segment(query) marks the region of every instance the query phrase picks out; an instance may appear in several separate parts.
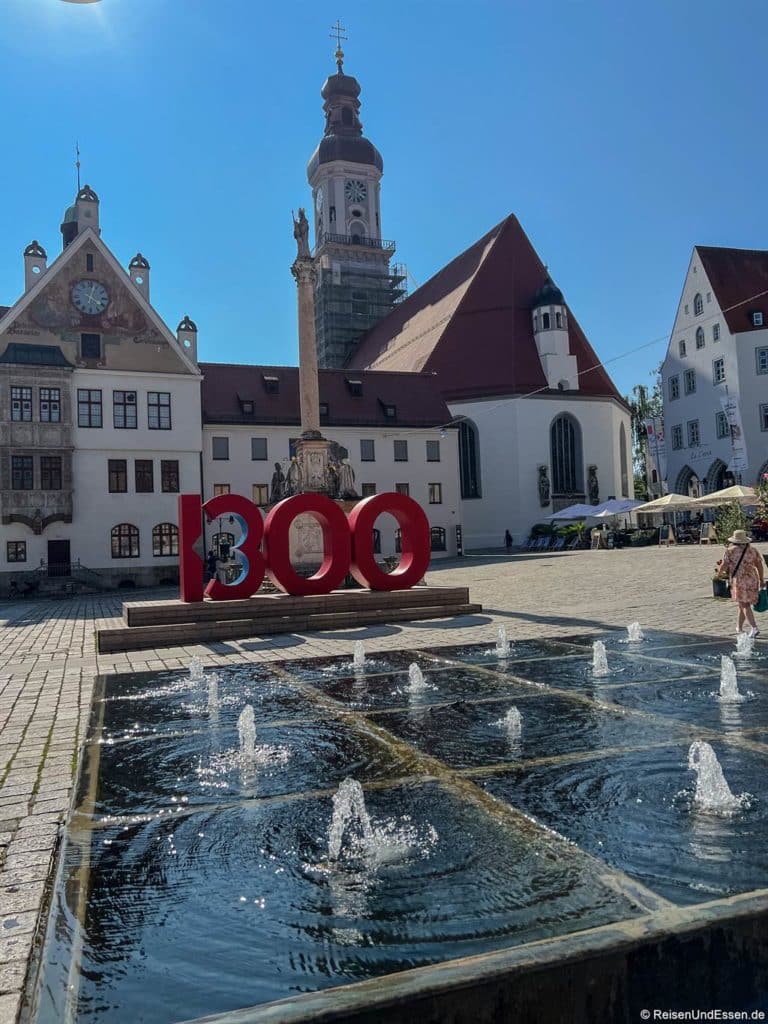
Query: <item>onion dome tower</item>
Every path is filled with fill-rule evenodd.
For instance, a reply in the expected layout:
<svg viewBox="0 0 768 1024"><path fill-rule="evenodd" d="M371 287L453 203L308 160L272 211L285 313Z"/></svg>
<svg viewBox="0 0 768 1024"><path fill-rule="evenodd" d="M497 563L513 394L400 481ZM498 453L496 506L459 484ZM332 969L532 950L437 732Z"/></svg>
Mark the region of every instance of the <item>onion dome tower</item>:
<svg viewBox="0 0 768 1024"><path fill-rule="evenodd" d="M341 29L339 25L336 30L338 44L335 55L337 72L328 76L321 90L325 120L324 134L308 163L307 174L313 194L317 277L315 309L319 367L340 367L345 365L354 350L357 339L387 314L404 293L402 274L389 270L396 243L382 239L380 199L380 184L383 171L383 158L373 143L364 136L360 113L360 83L343 70L344 54L341 48Z"/></svg>

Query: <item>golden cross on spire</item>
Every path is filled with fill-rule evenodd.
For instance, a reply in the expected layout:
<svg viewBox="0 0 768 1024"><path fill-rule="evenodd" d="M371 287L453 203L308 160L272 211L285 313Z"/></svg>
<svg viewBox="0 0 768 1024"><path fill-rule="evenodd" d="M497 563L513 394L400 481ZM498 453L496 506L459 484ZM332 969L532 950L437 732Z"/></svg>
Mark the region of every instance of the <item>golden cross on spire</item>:
<svg viewBox="0 0 768 1024"><path fill-rule="evenodd" d="M80 157L79 142L76 142L76 164L75 164L77 171L77 187L79 192L81 188L80 175L80 166L81 168Z"/></svg>
<svg viewBox="0 0 768 1024"><path fill-rule="evenodd" d="M332 26L332 31L329 38L336 38L337 46L335 57L339 71L341 73L344 55L341 45L342 40L347 41L348 37L343 34L346 30L341 24L338 18L336 25Z"/></svg>

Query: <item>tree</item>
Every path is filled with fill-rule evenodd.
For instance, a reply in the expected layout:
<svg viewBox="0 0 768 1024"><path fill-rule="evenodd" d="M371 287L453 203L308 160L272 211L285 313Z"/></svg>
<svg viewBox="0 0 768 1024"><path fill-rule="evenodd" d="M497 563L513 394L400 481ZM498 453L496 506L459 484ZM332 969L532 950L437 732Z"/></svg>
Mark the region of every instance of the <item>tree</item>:
<svg viewBox="0 0 768 1024"><path fill-rule="evenodd" d="M638 384L632 390L632 395L625 398L631 410L631 424L633 447L633 460L636 494L642 489L648 497L649 493L647 474L647 438L645 420L651 417L662 415L663 407L659 366L650 374L654 382L651 388L644 384Z"/></svg>

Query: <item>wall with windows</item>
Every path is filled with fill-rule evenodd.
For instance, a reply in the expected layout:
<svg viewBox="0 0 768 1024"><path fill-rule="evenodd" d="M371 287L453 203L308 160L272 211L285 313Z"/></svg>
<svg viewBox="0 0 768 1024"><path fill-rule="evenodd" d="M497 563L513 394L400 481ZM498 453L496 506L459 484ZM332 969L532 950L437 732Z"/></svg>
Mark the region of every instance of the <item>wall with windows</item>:
<svg viewBox="0 0 768 1024"><path fill-rule="evenodd" d="M698 254L694 249L688 269L666 356L661 370L668 470L665 490L707 493L733 483L737 475L727 469L732 459L730 431L722 410L721 397L735 395L739 404L749 463L748 469L741 473L742 483L755 484L768 441L768 329L732 335Z"/></svg>
<svg viewBox="0 0 768 1024"><path fill-rule="evenodd" d="M524 541L533 525L555 511L555 469L552 457L551 430L553 422L561 418L575 427L574 444L570 450L576 462L573 466L569 455L557 472L587 495L588 466L596 465L600 500L621 496L624 489L633 497L632 478L622 480L621 427L623 423L627 444L631 436L629 412L614 400L554 395L528 399L510 398L450 404L451 414L461 422L469 422L477 444L478 457L472 464L472 471L463 476L462 512L465 548L503 547L505 530L509 529L517 546ZM550 504L542 507L539 493L540 466L546 466L550 489ZM464 447L459 456L467 466L467 451ZM626 458L631 468L631 451L627 448ZM567 444L569 433L566 429L564 439ZM470 497L470 487L478 493Z"/></svg>
<svg viewBox="0 0 768 1024"><path fill-rule="evenodd" d="M178 493L200 492L200 453L202 441L200 422L200 383L198 378L173 374L125 373L78 369L72 379L73 430L74 526L72 557L117 581L130 579L145 583L173 577L177 563L171 527L177 524Z"/></svg>
<svg viewBox="0 0 768 1024"><path fill-rule="evenodd" d="M444 530L445 536L435 534L435 558L456 555L456 526L461 524L458 464L458 431L433 429L352 428L323 426L323 434L347 450L349 462L354 469L357 492L362 496L389 491L407 493L423 507L432 527ZM288 472L293 443L300 435L300 427L262 426L257 424L227 426L207 424L203 428L203 462L204 496L207 500L216 493L238 493L262 503L268 502L276 461L284 474ZM387 515L378 521L382 557L396 552L395 521ZM215 523L206 535L206 550L210 547L218 528Z"/></svg>

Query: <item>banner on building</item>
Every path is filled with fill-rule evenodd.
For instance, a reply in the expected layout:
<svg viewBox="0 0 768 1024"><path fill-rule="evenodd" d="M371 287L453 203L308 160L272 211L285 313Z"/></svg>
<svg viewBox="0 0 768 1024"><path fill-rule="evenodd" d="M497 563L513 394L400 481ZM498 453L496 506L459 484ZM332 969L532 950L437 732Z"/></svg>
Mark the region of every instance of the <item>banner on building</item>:
<svg viewBox="0 0 768 1024"><path fill-rule="evenodd" d="M648 444L648 451L652 466L656 469L658 482L665 482L667 474L667 463L663 417L658 415L644 420L645 427Z"/></svg>
<svg viewBox="0 0 768 1024"><path fill-rule="evenodd" d="M740 406L737 395L723 395L721 399L721 404L729 426L732 455L731 460L727 468L732 472L746 472L748 468L748 459L745 440L742 426Z"/></svg>

